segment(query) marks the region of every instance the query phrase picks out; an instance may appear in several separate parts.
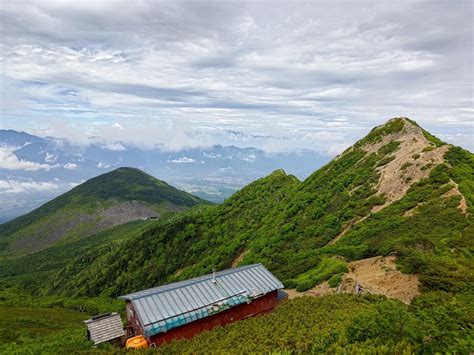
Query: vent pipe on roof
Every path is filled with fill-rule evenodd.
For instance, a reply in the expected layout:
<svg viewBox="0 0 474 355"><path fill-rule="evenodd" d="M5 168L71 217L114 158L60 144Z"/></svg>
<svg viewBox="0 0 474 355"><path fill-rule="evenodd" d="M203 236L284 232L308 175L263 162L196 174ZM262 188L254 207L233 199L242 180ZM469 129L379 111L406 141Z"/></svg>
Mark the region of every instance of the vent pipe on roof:
<svg viewBox="0 0 474 355"><path fill-rule="evenodd" d="M214 283L216 283L215 274L215 268L213 268L213 272L212 281Z"/></svg>

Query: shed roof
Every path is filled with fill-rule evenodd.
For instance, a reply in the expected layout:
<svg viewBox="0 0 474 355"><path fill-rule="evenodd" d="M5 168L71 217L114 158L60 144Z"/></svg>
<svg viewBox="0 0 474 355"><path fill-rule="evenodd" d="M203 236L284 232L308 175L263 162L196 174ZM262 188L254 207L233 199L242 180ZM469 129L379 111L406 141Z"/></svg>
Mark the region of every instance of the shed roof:
<svg viewBox="0 0 474 355"><path fill-rule="evenodd" d="M90 340L97 344L109 341L118 338L122 337L125 333L120 317L118 313L112 312L114 313L110 313L98 316L92 318L84 321L89 331L90 335Z"/></svg>
<svg viewBox="0 0 474 355"><path fill-rule="evenodd" d="M228 308L250 301L255 298L276 290L283 288L283 284L261 264L254 264L230 269L199 277L153 288L122 296L118 298L131 301L147 337L208 316Z"/></svg>

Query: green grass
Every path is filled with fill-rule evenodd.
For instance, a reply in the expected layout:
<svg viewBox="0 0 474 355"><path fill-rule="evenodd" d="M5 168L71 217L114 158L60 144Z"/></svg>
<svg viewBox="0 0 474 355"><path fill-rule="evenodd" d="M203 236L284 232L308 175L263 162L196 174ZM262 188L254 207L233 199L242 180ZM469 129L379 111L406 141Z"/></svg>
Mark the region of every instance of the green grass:
<svg viewBox="0 0 474 355"><path fill-rule="evenodd" d="M81 350L85 352L91 349L92 344L86 341L85 330L82 320L87 319L87 315L77 312L59 309L28 308L14 307L0 307L0 354L37 354L76 353Z"/></svg>
<svg viewBox="0 0 474 355"><path fill-rule="evenodd" d="M88 315L74 311L59 309L35 308L13 307L0 307L0 344L11 343L21 344L31 338L35 339L65 330L70 330L82 325L82 321L86 319Z"/></svg>
<svg viewBox="0 0 474 355"><path fill-rule="evenodd" d="M92 315L110 312L120 312L123 318L124 302L119 300L102 298L68 298L57 296L38 297L24 292L17 287L0 287L0 354L53 354L88 353L108 353L112 348L106 345L94 350L91 343L86 340L86 328L83 322Z"/></svg>
<svg viewBox="0 0 474 355"><path fill-rule="evenodd" d="M304 273L300 275L294 280L289 280L285 282L287 287L296 286L297 291L303 292L311 288L315 285L330 279L334 276L343 273L348 272L347 263L343 260L335 258L323 258L318 264L316 268L311 269Z"/></svg>
<svg viewBox="0 0 474 355"><path fill-rule="evenodd" d="M378 150L378 154L383 155L388 155L398 150L399 146L402 143L399 141L392 141L383 146Z"/></svg>
<svg viewBox="0 0 474 355"><path fill-rule="evenodd" d="M405 125L404 118L394 118L389 121L385 124L379 127L374 128L366 137L356 143L355 146L358 147L363 146L361 145L376 143L382 140L384 136L390 134L397 133L402 131Z"/></svg>

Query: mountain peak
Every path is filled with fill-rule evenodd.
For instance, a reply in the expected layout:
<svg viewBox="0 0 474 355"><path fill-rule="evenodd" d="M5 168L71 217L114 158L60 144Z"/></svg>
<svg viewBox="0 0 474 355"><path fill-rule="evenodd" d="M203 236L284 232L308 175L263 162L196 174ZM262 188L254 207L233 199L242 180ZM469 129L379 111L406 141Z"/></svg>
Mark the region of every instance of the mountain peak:
<svg viewBox="0 0 474 355"><path fill-rule="evenodd" d="M446 144L425 130L414 121L406 117L396 117L389 120L383 124L375 127L371 130L367 136L357 142L353 147L363 147L376 146L377 148L391 141L407 140L412 139L412 141L422 141L430 145L438 147Z"/></svg>
<svg viewBox="0 0 474 355"><path fill-rule="evenodd" d="M444 155L450 146L440 140L425 130L414 121L406 117L395 117L371 130L369 134L347 150L344 154L359 148L367 154L374 154L378 160L377 169L379 180L376 187L378 195L384 196L386 200L385 204L374 207L374 212L401 198L413 184L428 176L433 168L438 165L444 163Z"/></svg>
<svg viewBox="0 0 474 355"><path fill-rule="evenodd" d="M209 202L175 188L163 181L159 180L136 168L122 167L93 178L77 186L68 192L52 200L28 214L2 225L2 231L0 239L4 238L4 246L8 252L18 253L35 251L40 250L59 241L64 242L87 237L107 228L134 220L150 217L157 217L165 213L182 211L199 204L208 204Z"/></svg>

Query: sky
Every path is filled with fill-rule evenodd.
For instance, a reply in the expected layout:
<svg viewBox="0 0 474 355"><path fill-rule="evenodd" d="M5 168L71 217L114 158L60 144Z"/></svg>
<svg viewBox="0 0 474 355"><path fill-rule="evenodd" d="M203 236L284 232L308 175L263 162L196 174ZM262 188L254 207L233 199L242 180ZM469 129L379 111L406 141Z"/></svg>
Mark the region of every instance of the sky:
<svg viewBox="0 0 474 355"><path fill-rule="evenodd" d="M370 129L392 117L408 116L444 140L474 151L473 66L473 2L469 0L443 1L209 1L111 1L107 0L75 1L14 1L0 0L0 62L0 128L21 130L40 135L67 138L78 144L87 144L93 139L114 144L119 141L147 148L160 145L172 150L217 144L257 147L269 151L308 149L334 155L364 136Z"/></svg>

